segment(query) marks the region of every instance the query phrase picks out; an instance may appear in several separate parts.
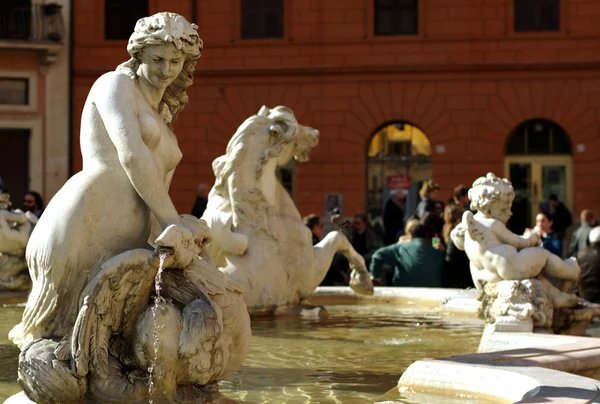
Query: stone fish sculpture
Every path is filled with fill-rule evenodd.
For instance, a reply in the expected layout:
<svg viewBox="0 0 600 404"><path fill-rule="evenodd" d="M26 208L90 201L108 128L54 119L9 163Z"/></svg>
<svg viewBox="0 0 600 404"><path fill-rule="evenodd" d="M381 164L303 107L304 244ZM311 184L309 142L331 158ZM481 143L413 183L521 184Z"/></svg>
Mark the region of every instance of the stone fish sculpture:
<svg viewBox="0 0 600 404"><path fill-rule="evenodd" d="M310 229L305 226L293 201L276 176L277 167L286 164L293 158L300 162L307 161L310 150L317 145L319 134L318 130L299 124L290 108L282 106L270 109L263 105L258 114L250 117L240 126L227 145L226 154L214 160L213 165L216 181L210 193L207 208L202 217L210 227L213 239L208 249L220 270L232 277L242 288L245 301L251 314L257 315L274 313L283 308L296 306L310 295L325 277L335 253L340 252L346 256L352 269L350 285L358 293L373 294L373 286L363 258L353 248L344 234L337 231L330 232L323 240L313 247Z"/></svg>
<svg viewBox="0 0 600 404"><path fill-rule="evenodd" d="M37 223L38 218L30 212L23 212L20 210L9 210L11 205L9 193L2 193L0 189L0 290L7 290L11 291L20 290L27 290L31 287L31 283L25 259L25 251L33 226Z"/></svg>
<svg viewBox="0 0 600 404"><path fill-rule="evenodd" d="M188 215L179 216L168 194L173 173L182 156L171 125L188 101L185 90L192 84L194 68L203 46L194 26L175 13L161 13L139 20L127 46L132 59L98 79L91 89L82 114L81 139L83 170L72 177L52 199L32 234L26 254L33 285L21 322L8 335L20 348L18 382L27 397L18 396L12 402L65 403L231 403L218 392L217 382L231 375L240 365L248 350L251 336L249 317L238 285L215 267L205 250L211 234L205 222Z"/></svg>
<svg viewBox="0 0 600 404"><path fill-rule="evenodd" d="M497 331L532 331L533 327L552 327L556 310L572 308L578 305L578 297L571 292L580 275L580 269L575 258L562 259L539 246L541 241L536 233L531 232L521 236L515 234L506 228L506 223L511 216L511 207L515 195L511 182L489 173L484 177L477 179L469 191L472 209L477 210L476 215L469 211L464 213L462 221L450 234L456 246L466 252L470 260L471 272L476 287L483 292L483 313L488 323L493 325ZM555 279L554 283L547 278L548 274Z"/></svg>

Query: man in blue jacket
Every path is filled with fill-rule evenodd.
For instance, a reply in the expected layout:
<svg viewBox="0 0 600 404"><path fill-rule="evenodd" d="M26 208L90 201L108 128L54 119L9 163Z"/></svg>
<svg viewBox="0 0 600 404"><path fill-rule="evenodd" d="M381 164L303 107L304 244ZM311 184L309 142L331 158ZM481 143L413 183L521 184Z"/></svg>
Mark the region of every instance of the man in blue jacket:
<svg viewBox="0 0 600 404"><path fill-rule="evenodd" d="M378 249L373 255L370 264L370 271L375 283L381 284L381 277L383 273L383 267L386 265L394 268L394 273L392 281L393 286L420 287L442 287L442 272L445 256L441 244L437 242L436 247L432 246L431 239L428 229L425 225L418 223L408 229L410 241L399 243Z"/></svg>

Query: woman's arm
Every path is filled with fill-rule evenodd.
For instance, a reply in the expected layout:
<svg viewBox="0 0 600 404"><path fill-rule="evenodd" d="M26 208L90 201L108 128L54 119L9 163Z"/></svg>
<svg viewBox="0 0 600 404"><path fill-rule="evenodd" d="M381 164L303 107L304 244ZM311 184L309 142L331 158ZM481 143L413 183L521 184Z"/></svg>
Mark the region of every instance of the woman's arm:
<svg viewBox="0 0 600 404"><path fill-rule="evenodd" d="M91 91L93 102L99 112L109 136L117 151L119 160L134 188L147 205L163 230L170 224L180 224L180 218L168 194L168 190L165 184L165 179L160 172L150 151L142 140L137 112L140 100L134 96L135 84L128 76L114 72L105 75L98 79Z"/></svg>

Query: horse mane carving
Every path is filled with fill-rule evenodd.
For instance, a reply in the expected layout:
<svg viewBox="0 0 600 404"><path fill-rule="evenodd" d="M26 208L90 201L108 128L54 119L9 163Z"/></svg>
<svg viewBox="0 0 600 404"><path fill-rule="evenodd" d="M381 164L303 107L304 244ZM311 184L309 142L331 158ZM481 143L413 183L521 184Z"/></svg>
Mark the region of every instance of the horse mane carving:
<svg viewBox="0 0 600 404"><path fill-rule="evenodd" d="M257 115L249 117L238 129L227 145L226 154L215 159L212 165L216 179L215 184L209 196L209 200L216 196L222 197L219 209L232 212L232 223L235 227L245 223L256 228L265 230L267 234L274 235L273 230L269 226L268 216L272 213L272 209L259 187L248 187L244 180L249 175L254 175L254 180L260 179L265 164L272 158L279 156L284 146L293 141L297 132L298 124L292 111L287 107L281 106L271 109L263 106ZM254 154L259 155L254 172L249 173L240 168L248 154ZM269 146L261 151L255 149L258 147L263 148L262 142L253 141L264 131L268 131L270 137Z"/></svg>

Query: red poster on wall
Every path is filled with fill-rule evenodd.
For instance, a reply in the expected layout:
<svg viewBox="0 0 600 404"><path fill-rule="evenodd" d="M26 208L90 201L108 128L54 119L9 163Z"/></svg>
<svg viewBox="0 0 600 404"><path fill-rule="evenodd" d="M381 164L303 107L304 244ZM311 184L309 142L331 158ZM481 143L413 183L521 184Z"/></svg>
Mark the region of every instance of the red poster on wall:
<svg viewBox="0 0 600 404"><path fill-rule="evenodd" d="M388 188L389 190L406 189L410 189L411 181L410 182L410 177L407 175L397 175L395 176L389 176L387 180Z"/></svg>

